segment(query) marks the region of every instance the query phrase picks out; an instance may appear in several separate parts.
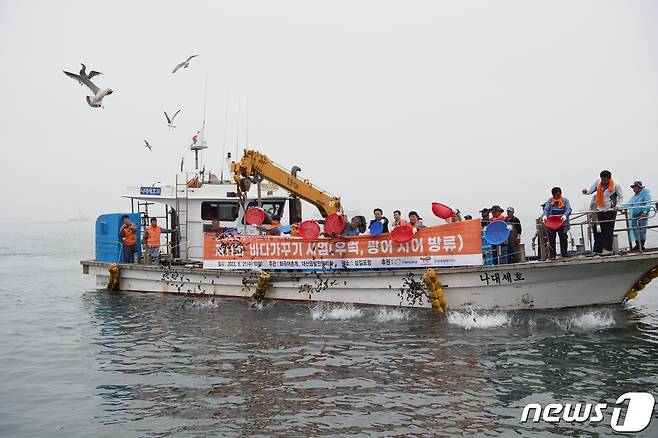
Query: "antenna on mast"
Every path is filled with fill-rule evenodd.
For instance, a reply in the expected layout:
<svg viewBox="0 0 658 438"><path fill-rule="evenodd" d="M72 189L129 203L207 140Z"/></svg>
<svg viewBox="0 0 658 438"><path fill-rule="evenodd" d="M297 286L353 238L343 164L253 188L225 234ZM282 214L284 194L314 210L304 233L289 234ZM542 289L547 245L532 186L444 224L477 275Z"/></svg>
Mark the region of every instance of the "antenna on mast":
<svg viewBox="0 0 658 438"><path fill-rule="evenodd" d="M190 147L190 150L194 151L195 157L195 169L198 170L199 168L199 152L207 148L207 144L204 137L205 133L206 112L207 104L207 96L208 76L206 72L205 84L204 97L204 106L202 120L202 127L193 138L193 142Z"/></svg>
<svg viewBox="0 0 658 438"><path fill-rule="evenodd" d="M228 122L229 100L229 93L227 90L226 94L225 115L224 131L223 136L223 144L222 155L220 161L221 170L220 173L220 180L223 181L224 167L224 163L226 151L227 127Z"/></svg>
<svg viewBox="0 0 658 438"><path fill-rule="evenodd" d="M236 159L237 159L239 151L239 136L240 116L240 106L241 102L238 98L238 109L237 113L236 140Z"/></svg>

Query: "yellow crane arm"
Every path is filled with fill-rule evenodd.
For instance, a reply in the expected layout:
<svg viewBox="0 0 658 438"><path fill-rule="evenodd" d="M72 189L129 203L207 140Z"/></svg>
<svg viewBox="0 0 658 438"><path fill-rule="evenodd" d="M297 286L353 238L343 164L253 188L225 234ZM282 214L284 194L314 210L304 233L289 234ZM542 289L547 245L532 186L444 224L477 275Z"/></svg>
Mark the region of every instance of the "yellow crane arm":
<svg viewBox="0 0 658 438"><path fill-rule="evenodd" d="M241 179L261 176L285 189L296 196L316 206L323 217L341 211L341 199L316 188L309 182L301 179L271 161L266 155L254 150L245 150L244 155L240 161L231 164L231 170L234 174L234 179L240 191Z"/></svg>

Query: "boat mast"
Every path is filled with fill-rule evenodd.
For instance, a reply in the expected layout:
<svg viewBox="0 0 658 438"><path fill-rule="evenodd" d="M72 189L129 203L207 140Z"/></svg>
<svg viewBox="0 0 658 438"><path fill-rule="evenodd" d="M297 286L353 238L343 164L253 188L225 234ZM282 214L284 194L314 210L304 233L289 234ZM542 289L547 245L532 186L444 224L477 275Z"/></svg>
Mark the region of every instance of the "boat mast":
<svg viewBox="0 0 658 438"><path fill-rule="evenodd" d="M194 151L195 157L195 168L198 172L200 161L199 152L207 148L207 144L205 140L205 126L206 120L207 98L207 94L208 78L206 73L205 83L204 98L204 105L202 121L202 125L196 142L193 143L190 147L191 150ZM202 161L202 155L201 158ZM203 180L203 174L202 177Z"/></svg>
<svg viewBox="0 0 658 438"><path fill-rule="evenodd" d="M228 122L229 100L229 94L228 90L226 94L225 113L225 118L223 138L223 145L222 154L220 158L220 181L224 181L224 161L226 158L225 154L226 154L227 127Z"/></svg>

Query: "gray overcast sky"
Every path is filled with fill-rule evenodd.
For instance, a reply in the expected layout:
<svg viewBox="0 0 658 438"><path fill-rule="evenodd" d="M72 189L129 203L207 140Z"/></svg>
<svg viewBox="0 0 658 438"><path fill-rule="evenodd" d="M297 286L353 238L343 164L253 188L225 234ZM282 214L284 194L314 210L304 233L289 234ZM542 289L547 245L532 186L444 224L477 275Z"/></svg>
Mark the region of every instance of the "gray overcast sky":
<svg viewBox="0 0 658 438"><path fill-rule="evenodd" d="M553 185L560 185L577 209L589 204L578 190L592 183L602 168L609 168L626 189L633 179L641 179L658 195L658 25L658 1L595 1L309 2L17 1L1 0L0 5L0 88L3 104L0 110L2 161L0 199L4 221L47 219L59 220L78 215L78 207L88 215L125 210L129 204L120 197L126 186L172 181L180 159L190 139L200 123L204 76L209 74L207 166L218 168L224 135L225 107L229 106L228 144L235 151L237 100L249 97L249 143L282 164L302 166L303 177L343 198L346 209L368 212L375 206L406 211L416 209L428 219L431 201L443 202L470 214L493 203L516 206L521 216L533 216ZM62 70L78 71L80 62L104 73L96 83L114 89L103 110L92 110L83 99L87 91L63 74ZM173 111L183 108L174 133L165 126L162 110ZM201 55L190 67L171 76L172 67L193 52ZM155 145L151 154L142 146L145 138ZM244 147L246 133L241 129L239 146Z"/></svg>

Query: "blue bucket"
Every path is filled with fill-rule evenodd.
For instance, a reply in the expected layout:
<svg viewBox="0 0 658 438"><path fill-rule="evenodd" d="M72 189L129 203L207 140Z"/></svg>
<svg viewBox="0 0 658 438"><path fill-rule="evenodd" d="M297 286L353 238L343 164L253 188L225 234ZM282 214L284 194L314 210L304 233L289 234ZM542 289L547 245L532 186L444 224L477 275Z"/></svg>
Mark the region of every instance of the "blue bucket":
<svg viewBox="0 0 658 438"><path fill-rule="evenodd" d="M370 234L375 237L380 235L383 231L383 225L380 221L376 221L371 223L369 228L370 230Z"/></svg>
<svg viewBox="0 0 658 438"><path fill-rule="evenodd" d="M485 239L492 245L498 245L504 242L508 239L509 231L507 227L508 224L502 221L495 221L497 222L492 222L485 227L484 234Z"/></svg>
<svg viewBox="0 0 658 438"><path fill-rule="evenodd" d="M289 225L283 225L278 228L279 233L280 232L286 234L286 233L290 233L291 230L291 226Z"/></svg>

